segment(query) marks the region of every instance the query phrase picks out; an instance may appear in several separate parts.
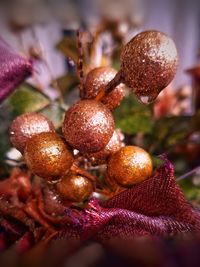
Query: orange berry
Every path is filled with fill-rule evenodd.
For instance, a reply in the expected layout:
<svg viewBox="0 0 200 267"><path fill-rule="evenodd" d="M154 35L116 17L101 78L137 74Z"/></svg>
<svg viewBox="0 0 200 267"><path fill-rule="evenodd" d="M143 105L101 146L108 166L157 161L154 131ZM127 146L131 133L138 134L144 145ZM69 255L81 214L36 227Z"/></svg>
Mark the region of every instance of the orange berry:
<svg viewBox="0 0 200 267"><path fill-rule="evenodd" d="M59 179L64 173L68 172L73 163L73 157L71 152L66 145L62 138L55 133L49 133L42 133L35 135L29 139L26 146L24 155L27 165L32 172L37 175L48 180Z"/></svg>
<svg viewBox="0 0 200 267"><path fill-rule="evenodd" d="M116 152L122 147L124 146L123 139L123 135L120 131L119 129L118 129L114 131L112 136L110 140L104 149L100 151L95 153L87 154L87 157L93 165L97 165L104 164L106 163L110 155Z"/></svg>
<svg viewBox="0 0 200 267"><path fill-rule="evenodd" d="M87 178L76 174L70 173L68 174L63 176L60 181L56 184L56 188L59 195L65 200L69 200L73 202L82 202L89 198L92 193L94 189L93 183Z"/></svg>
<svg viewBox="0 0 200 267"><path fill-rule="evenodd" d="M118 184L121 186L128 187L133 186L133 185L141 182L149 178L152 174L152 161L150 156L146 151L139 147L135 146L125 146L111 156L108 162L107 169L107 175L112 179Z"/></svg>

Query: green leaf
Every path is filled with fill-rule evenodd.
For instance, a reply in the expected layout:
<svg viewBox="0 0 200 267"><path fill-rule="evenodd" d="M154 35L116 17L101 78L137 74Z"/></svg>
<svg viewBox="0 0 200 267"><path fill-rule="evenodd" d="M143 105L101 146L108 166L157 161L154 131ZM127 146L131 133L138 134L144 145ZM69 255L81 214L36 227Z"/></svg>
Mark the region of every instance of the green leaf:
<svg viewBox="0 0 200 267"><path fill-rule="evenodd" d="M146 106L139 103L136 98L132 95L130 95L124 99L119 107L115 110L114 114L116 125L117 128L121 128L122 132L126 134L135 134L140 132L141 133L148 134L152 132L154 122L150 106Z"/></svg>
<svg viewBox="0 0 200 267"><path fill-rule="evenodd" d="M13 117L11 113L6 99L0 106L0 123L1 121L0 128L0 179L7 173L8 169L8 165L5 164L5 155L7 151L8 151L10 147L9 132L9 127L13 119Z"/></svg>
<svg viewBox="0 0 200 267"><path fill-rule="evenodd" d="M57 49L61 52L67 57L72 59L75 63L78 61L78 55L77 42L75 37L64 37L56 46Z"/></svg>
<svg viewBox="0 0 200 267"><path fill-rule="evenodd" d="M191 179L187 178L187 179L180 181L179 183L187 199L196 206L200 206L200 188L199 186L195 186L192 182Z"/></svg>
<svg viewBox="0 0 200 267"><path fill-rule="evenodd" d="M23 113L30 112L35 112L43 108L49 104L49 99L35 88L29 84L25 83L24 83L16 89L16 91L9 97L8 102L12 111L15 115L19 115Z"/></svg>
<svg viewBox="0 0 200 267"><path fill-rule="evenodd" d="M157 153L161 147L162 152L174 145L184 140L186 136L191 130L191 117L189 116L175 116L173 117L163 117L155 122L154 128L153 130L153 134L151 137L151 144L153 148L153 151L157 151Z"/></svg>
<svg viewBox="0 0 200 267"><path fill-rule="evenodd" d="M65 110L60 107L59 104L55 102L55 103L52 104L45 108L40 111L40 113L41 113L51 120L53 123L56 129L58 129L62 124L65 111Z"/></svg>
<svg viewBox="0 0 200 267"><path fill-rule="evenodd" d="M1 123L0 132L0 159L1 159L5 151L8 149L9 145L9 138L8 129L10 124L12 120L11 116L10 115L6 105L2 105L0 108L0 121L4 123Z"/></svg>

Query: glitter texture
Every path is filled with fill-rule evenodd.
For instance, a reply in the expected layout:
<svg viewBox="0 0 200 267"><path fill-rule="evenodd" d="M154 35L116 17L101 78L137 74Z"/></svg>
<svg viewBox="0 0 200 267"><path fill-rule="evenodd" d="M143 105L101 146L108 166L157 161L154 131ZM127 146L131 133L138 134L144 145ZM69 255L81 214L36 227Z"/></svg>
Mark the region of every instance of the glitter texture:
<svg viewBox="0 0 200 267"><path fill-rule="evenodd" d="M100 91L104 90L106 85L114 78L117 73L117 71L110 67L99 67L92 70L87 74L86 79L84 85L84 90L85 90L84 94L84 98L87 99L91 99L95 98ZM125 85L123 84L119 84L111 93L106 96L104 96L102 100L101 100L103 104L111 110L113 110L119 105L123 98L125 94Z"/></svg>
<svg viewBox="0 0 200 267"><path fill-rule="evenodd" d="M110 140L104 149L98 152L89 154L88 153L87 157L90 161L93 164L91 165L96 165L105 164L107 160L110 155L116 152L122 147L124 146L123 140L124 136L123 135L119 129L115 130Z"/></svg>
<svg viewBox="0 0 200 267"><path fill-rule="evenodd" d="M128 187L143 181L150 177L152 174L152 161L149 155L146 151L139 147L133 146L126 146L122 148L119 151L112 155L108 162L107 171L108 176L112 178L114 180L120 185L126 187Z"/></svg>
<svg viewBox="0 0 200 267"><path fill-rule="evenodd" d="M34 136L28 140L25 150L25 160L30 170L35 174L48 180L57 179L61 177L65 173L69 170L73 162L73 158L71 153L62 139L55 133L49 133L41 133Z"/></svg>
<svg viewBox="0 0 200 267"><path fill-rule="evenodd" d="M27 59L15 53L11 47L0 37L0 60L1 64L0 81L0 102L1 102L5 99L16 89L19 84L23 82L26 78L32 74L33 68L32 63Z"/></svg>
<svg viewBox="0 0 200 267"><path fill-rule="evenodd" d="M51 121L49 121L46 117L41 114L37 113L26 113L17 117L12 123L10 129L10 140L14 147L18 149L21 152L23 152L25 148L28 139L29 139L34 135L43 132L52 132L56 131Z"/></svg>
<svg viewBox="0 0 200 267"><path fill-rule="evenodd" d="M65 115L63 126L63 132L64 136L67 141L72 147L77 149L82 152L87 153L91 153L99 151L103 149L107 144L112 136L114 129L114 120L112 115L108 108L107 108L101 103L97 101L93 100L83 100L78 102L68 109Z"/></svg>
<svg viewBox="0 0 200 267"><path fill-rule="evenodd" d="M171 82L175 75L178 63L177 51L173 40L163 33L158 31L146 31L141 33L136 36L128 43L124 47L122 51L121 58L121 70L122 76L125 82L135 93L142 103L143 99L145 104L153 101L158 95L162 89L163 89Z"/></svg>
<svg viewBox="0 0 200 267"><path fill-rule="evenodd" d="M89 197L92 193L94 189L92 182L85 177L71 173L68 175L66 175L63 177L61 179L56 185L57 190L60 196L64 199L69 200L75 202L81 202L89 198Z"/></svg>

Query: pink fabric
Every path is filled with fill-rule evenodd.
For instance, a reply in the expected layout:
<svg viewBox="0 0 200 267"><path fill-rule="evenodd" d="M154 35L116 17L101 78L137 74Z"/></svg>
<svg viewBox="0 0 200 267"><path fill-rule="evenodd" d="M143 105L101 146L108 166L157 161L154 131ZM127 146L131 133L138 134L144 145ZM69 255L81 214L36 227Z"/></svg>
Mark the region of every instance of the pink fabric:
<svg viewBox="0 0 200 267"><path fill-rule="evenodd" d="M70 227L66 228L64 234L62 231L61 235L70 238L82 240L86 240L89 238L94 238L99 241L104 242L109 239L116 238L132 238L145 235L166 237L187 232L200 231L200 215L186 200L181 190L175 181L173 165L167 160L166 160L164 165L158 168L152 178L137 185L131 189L124 191L101 205L94 199L90 201L89 208L84 211L80 211L79 217L71 210L66 211L74 220L74 228Z"/></svg>
<svg viewBox="0 0 200 267"><path fill-rule="evenodd" d="M32 65L30 61L25 58L22 57L15 53L7 43L1 38L0 39L0 102L1 102L22 82L31 74L32 70Z"/></svg>

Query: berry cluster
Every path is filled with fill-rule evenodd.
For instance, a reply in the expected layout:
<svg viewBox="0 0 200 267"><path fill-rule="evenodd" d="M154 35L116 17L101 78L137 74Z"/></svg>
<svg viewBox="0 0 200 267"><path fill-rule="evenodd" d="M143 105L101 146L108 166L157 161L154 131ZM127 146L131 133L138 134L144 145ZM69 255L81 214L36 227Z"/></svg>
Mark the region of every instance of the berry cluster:
<svg viewBox="0 0 200 267"><path fill-rule="evenodd" d="M147 31L139 34L123 47L121 58L121 68L118 73L113 69L109 67L102 67L96 68L90 71L85 78L81 87L81 100L74 104L66 111L62 127L62 136L57 133L51 121L39 113L29 113L21 115L14 120L10 128L10 139L13 145L23 154L26 164L31 172L35 175L43 178L46 182L51 184L64 202L69 201L77 203L82 202L89 198L94 191L99 187L100 181L92 176L87 170L80 168L78 159L81 157L92 165L106 164L106 169L104 185L108 187L128 188L149 178L152 174L152 161L150 155L141 148L134 146L124 146L119 133L115 126L112 111L119 105L125 94L125 85L129 86L142 102L150 102L154 100L162 89L164 89L171 81L175 74L177 66L177 55L176 48L173 42L169 37L162 33L157 31ZM102 193L105 188L101 185Z"/></svg>

